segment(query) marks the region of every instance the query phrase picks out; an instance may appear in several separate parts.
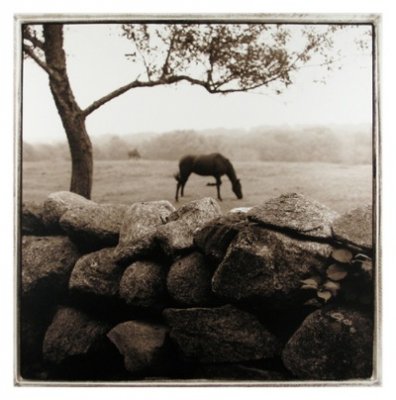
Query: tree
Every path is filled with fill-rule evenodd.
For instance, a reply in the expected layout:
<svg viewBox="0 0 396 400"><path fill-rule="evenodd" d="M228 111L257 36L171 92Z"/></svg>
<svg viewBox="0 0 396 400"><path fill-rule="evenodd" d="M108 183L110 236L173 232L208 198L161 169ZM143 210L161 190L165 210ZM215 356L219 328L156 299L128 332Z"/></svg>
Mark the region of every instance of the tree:
<svg viewBox="0 0 396 400"><path fill-rule="evenodd" d="M23 49L24 55L34 60L48 76L50 89L68 139L72 163L71 191L90 198L92 186L93 166L92 145L85 125L86 117L113 99L132 89L174 84L182 81L201 86L208 92L226 94L237 92L243 92L272 85L277 94L292 83L292 75L315 55L320 57L322 65L330 66L334 61L326 50L332 47L332 35L339 27L334 25L321 27L309 26L300 27L298 46L290 46L293 38L287 25L249 24L202 24L198 23L184 24L125 24L121 26L123 36L131 42L132 51L125 55L135 63L140 63L142 70L138 77L95 101L84 109L80 108L73 93L69 80L65 52L63 46L63 23L47 23L42 25L42 31L35 26L22 24Z"/></svg>

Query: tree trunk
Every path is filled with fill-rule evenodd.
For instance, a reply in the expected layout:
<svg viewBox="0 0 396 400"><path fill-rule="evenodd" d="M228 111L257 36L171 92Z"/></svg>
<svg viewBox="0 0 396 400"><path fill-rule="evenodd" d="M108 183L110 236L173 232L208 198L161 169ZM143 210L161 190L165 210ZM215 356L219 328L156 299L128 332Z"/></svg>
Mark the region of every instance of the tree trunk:
<svg viewBox="0 0 396 400"><path fill-rule="evenodd" d="M59 114L66 133L71 154L72 166L72 172L70 190L89 199L91 195L92 186L93 166L92 144L86 130L85 123L85 116L76 101L72 91L67 73L65 53L63 49L63 24L44 24L44 51L47 65L50 69L49 80L50 88Z"/></svg>

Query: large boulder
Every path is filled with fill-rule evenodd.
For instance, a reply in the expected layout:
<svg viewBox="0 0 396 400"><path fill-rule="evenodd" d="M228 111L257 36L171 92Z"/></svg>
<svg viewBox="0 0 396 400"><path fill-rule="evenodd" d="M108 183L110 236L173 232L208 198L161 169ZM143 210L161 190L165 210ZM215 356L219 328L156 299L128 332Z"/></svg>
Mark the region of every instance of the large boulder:
<svg viewBox="0 0 396 400"><path fill-rule="evenodd" d="M85 294L100 298L110 298L118 296L118 288L124 269L117 264L114 259L114 247L110 248L105 248L83 256L76 263L71 274L69 284L69 289L74 292Z"/></svg>
<svg viewBox="0 0 396 400"><path fill-rule="evenodd" d="M59 298L66 293L69 277L74 266L80 255L76 247L67 237L61 236L22 236L21 279L21 291L22 297L30 299L34 297L35 301L43 302L52 301Z"/></svg>
<svg viewBox="0 0 396 400"><path fill-rule="evenodd" d="M192 306L202 306L210 304L212 301L213 294L211 288L211 280L213 273L213 269L210 267L202 254L198 252L193 252L191 254L178 259L171 266L167 278L167 286L168 292L174 300L182 304Z"/></svg>
<svg viewBox="0 0 396 400"><path fill-rule="evenodd" d="M164 301L166 294L166 271L163 266L151 261L137 261L129 266L125 271L121 279L119 289L119 295L128 305L146 308L152 308L161 307Z"/></svg>
<svg viewBox="0 0 396 400"><path fill-rule="evenodd" d="M43 208L44 208L42 216L43 216L43 220L48 229L55 231L60 232L62 231L59 225L59 221L63 214L67 211L71 209L80 208L84 208L89 207L96 204L96 203L81 196L77 194L71 192L65 191L60 191L49 194L47 198L44 202Z"/></svg>
<svg viewBox="0 0 396 400"><path fill-rule="evenodd" d="M63 307L58 310L54 318L45 335L43 346L43 356L45 361L54 364L58 364L65 363L68 359L87 356L92 352L99 341L103 338L110 328L108 324L104 322L96 320L84 313L73 308Z"/></svg>
<svg viewBox="0 0 396 400"><path fill-rule="evenodd" d="M62 228L69 236L82 250L89 251L93 251L105 247L109 247L117 245L119 237L120 230L124 219L124 215L128 207L127 205L119 204L103 204L87 207L79 207L70 209L63 214L59 221Z"/></svg>
<svg viewBox="0 0 396 400"><path fill-rule="evenodd" d="M288 193L277 198L271 199L259 206L254 207L247 213L250 219L266 227L271 227L285 231L290 231L305 236L313 238L332 238L331 226L332 222L337 218L338 214L320 203L307 198L301 194L293 193Z"/></svg>
<svg viewBox="0 0 396 400"><path fill-rule="evenodd" d="M44 208L43 203L31 202L22 202L21 219L21 227L22 235L43 235L47 234L47 229L44 223L43 218L43 212Z"/></svg>
<svg viewBox="0 0 396 400"><path fill-rule="evenodd" d="M366 205L368 206L355 209L342 215L333 222L332 226L334 238L340 242L360 248L367 251L372 252L373 244L372 234L373 230L373 226L372 224L373 220L372 205Z"/></svg>
<svg viewBox="0 0 396 400"><path fill-rule="evenodd" d="M315 311L306 318L301 326L290 339L284 348L282 356L284 364L297 378L312 380L332 380L365 379L370 378L372 374L373 336L373 325L371 319L357 311L344 308L337 308L328 310L323 309Z"/></svg>
<svg viewBox="0 0 396 400"><path fill-rule="evenodd" d="M249 222L248 222L246 213L237 212L233 213L230 212L223 216L218 217L209 221L200 229L194 234L194 242L199 249L212 261L218 264L223 259L228 247L231 242L239 232L241 230L247 226Z"/></svg>
<svg viewBox="0 0 396 400"><path fill-rule="evenodd" d="M273 357L279 350L278 341L253 315L229 305L220 307L212 308L166 309L163 314L171 329L170 336L176 342L184 356L188 359L206 363L235 362L260 359Z"/></svg>
<svg viewBox="0 0 396 400"><path fill-rule="evenodd" d="M166 344L167 330L165 326L145 322L133 321L127 321L117 325L107 333L108 338L117 348L124 358L124 363L126 370L133 374L147 372L160 372L169 357Z"/></svg>
<svg viewBox="0 0 396 400"><path fill-rule="evenodd" d="M170 215L168 219L169 222L157 228L156 238L165 253L172 256L178 253L191 249L194 245L193 238L195 231L203 226L204 224L212 219L221 215L221 209L217 202L211 198L203 198L203 199L190 202L181 207Z"/></svg>
<svg viewBox="0 0 396 400"><path fill-rule="evenodd" d="M301 280L307 277L315 270L323 271L327 265L327 260L333 248L328 244L292 238L284 234L255 226L250 226L240 232L231 244L224 259L213 276L212 287L216 295L235 300L263 300L275 307L293 304L301 295Z"/></svg>
<svg viewBox="0 0 396 400"><path fill-rule="evenodd" d="M155 236L157 227L167 222L168 216L176 210L171 203L167 201L155 201L151 202L145 202L135 203L127 209L124 215L122 225L120 231L119 242L115 250L115 257L119 263L126 263L134 261L140 257L146 256L151 253L155 252Z"/></svg>

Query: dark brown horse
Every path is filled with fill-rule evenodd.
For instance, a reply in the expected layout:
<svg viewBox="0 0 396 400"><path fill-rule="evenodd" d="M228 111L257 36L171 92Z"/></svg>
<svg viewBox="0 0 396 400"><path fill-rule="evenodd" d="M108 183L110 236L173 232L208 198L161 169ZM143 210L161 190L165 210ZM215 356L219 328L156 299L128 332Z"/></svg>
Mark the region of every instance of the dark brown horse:
<svg viewBox="0 0 396 400"><path fill-rule="evenodd" d="M195 173L202 176L213 176L217 183L208 183L208 185L217 187L217 196L220 201L222 200L220 192L221 180L221 176L227 175L232 184L232 189L238 199L243 199L242 190L240 181L237 177L234 169L230 161L222 155L218 153L214 153L206 155L196 155L198 156L190 155L184 156L179 163L179 172L174 176L177 181L176 194L175 198L177 202L180 188L181 189L180 194L184 196L184 188L191 173Z"/></svg>

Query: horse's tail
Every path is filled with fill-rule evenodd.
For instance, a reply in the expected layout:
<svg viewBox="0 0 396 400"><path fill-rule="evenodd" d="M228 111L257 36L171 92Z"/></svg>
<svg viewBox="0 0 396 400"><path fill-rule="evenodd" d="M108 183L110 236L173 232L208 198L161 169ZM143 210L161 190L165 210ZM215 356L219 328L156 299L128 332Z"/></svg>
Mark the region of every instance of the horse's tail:
<svg viewBox="0 0 396 400"><path fill-rule="evenodd" d="M179 173L175 173L174 176L175 180L178 182L180 182L180 173L178 172Z"/></svg>

